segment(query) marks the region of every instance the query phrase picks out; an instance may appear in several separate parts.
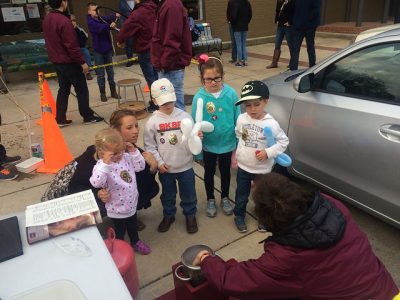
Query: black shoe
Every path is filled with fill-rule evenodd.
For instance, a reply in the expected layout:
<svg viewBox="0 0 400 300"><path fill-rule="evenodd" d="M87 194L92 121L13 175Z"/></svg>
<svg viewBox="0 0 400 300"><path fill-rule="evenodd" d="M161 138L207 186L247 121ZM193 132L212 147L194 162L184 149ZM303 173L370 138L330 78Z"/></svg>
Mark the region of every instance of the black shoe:
<svg viewBox="0 0 400 300"><path fill-rule="evenodd" d="M86 79L88 80L92 80L93 78L90 72L86 74Z"/></svg>
<svg viewBox="0 0 400 300"><path fill-rule="evenodd" d="M20 161L21 160L21 156L5 156L5 160L4 158L3 163L15 163Z"/></svg>
<svg viewBox="0 0 400 300"><path fill-rule="evenodd" d="M172 224L173 222L174 224L175 218L173 217L164 217L160 224L159 223L158 230L160 232L167 232Z"/></svg>
<svg viewBox="0 0 400 300"><path fill-rule="evenodd" d="M8 90L6 89L2 89L4 88L0 89L0 93L3 94L7 94L8 92Z"/></svg>
<svg viewBox="0 0 400 300"><path fill-rule="evenodd" d="M2 168L0 171L0 181L5 181L12 180L18 177L18 172L12 169L6 168Z"/></svg>
<svg viewBox="0 0 400 300"><path fill-rule="evenodd" d="M119 99L119 96L115 89L116 88L111 88L111 97L115 99Z"/></svg>
<svg viewBox="0 0 400 300"><path fill-rule="evenodd" d="M102 102L107 102L107 98L105 93L100 93L100 98Z"/></svg>
<svg viewBox="0 0 400 300"><path fill-rule="evenodd" d="M147 110L149 113L153 113L155 111L159 110L159 107L155 105L149 105L149 108L148 106Z"/></svg>
<svg viewBox="0 0 400 300"><path fill-rule="evenodd" d="M98 123L99 122L104 121L104 118L95 116L93 116L90 118L85 120L84 118L84 124L87 125L94 123Z"/></svg>
<svg viewBox="0 0 400 300"><path fill-rule="evenodd" d="M198 227L197 223L196 218L195 216L186 216L186 228L188 233L192 234L197 232L198 231Z"/></svg>
<svg viewBox="0 0 400 300"><path fill-rule="evenodd" d="M134 64L133 61L129 61L126 63L126 67L129 67L133 65Z"/></svg>
<svg viewBox="0 0 400 300"><path fill-rule="evenodd" d="M72 120L68 120L68 119L66 120L61 122L57 122L57 123L60 128L68 126L72 124Z"/></svg>

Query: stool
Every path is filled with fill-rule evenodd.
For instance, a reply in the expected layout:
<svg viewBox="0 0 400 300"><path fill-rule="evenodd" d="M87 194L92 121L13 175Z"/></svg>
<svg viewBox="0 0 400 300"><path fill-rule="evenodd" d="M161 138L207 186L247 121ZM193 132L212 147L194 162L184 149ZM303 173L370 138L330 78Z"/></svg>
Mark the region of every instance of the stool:
<svg viewBox="0 0 400 300"><path fill-rule="evenodd" d="M145 103L145 100L141 86L141 80L133 78L134 79L125 79L117 81L116 85L118 89L118 95L119 95L117 107L119 109L129 109L135 111L137 119L144 119L147 115L147 111ZM135 94L135 101L127 101L127 91L126 91L128 87L133 87ZM121 101L121 87L124 91L124 102ZM141 101L138 97L137 87L141 94Z"/></svg>

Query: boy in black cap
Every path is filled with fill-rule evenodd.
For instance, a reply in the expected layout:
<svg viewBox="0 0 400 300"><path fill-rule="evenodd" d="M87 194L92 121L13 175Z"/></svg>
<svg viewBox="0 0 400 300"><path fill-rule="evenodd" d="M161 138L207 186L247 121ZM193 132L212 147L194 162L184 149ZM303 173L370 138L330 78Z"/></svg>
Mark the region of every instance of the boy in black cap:
<svg viewBox="0 0 400 300"><path fill-rule="evenodd" d="M247 231L245 220L246 209L252 181L256 175L270 173L275 163L274 159L280 154L285 151L289 143L288 138L275 119L269 114L264 111L268 102L269 94L268 88L262 81L250 81L243 86L241 92L241 98L236 103L236 105L244 104L245 112L238 117L235 130L238 140L238 144L236 152L238 166L237 177L237 187L235 197L235 205L234 210L235 220L235 224L239 231L243 233ZM264 127L270 127L276 143L272 146L268 148L266 138L263 133ZM257 230L262 231L266 231L260 224Z"/></svg>

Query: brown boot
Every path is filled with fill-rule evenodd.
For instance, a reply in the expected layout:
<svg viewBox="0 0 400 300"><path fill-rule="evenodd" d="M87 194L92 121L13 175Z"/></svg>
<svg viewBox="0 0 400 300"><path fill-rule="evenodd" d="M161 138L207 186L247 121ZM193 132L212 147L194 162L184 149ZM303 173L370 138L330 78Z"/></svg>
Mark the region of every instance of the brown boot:
<svg viewBox="0 0 400 300"><path fill-rule="evenodd" d="M198 227L197 223L196 218L195 216L187 216L186 219L186 224L187 232L191 234L194 233L196 233L198 231Z"/></svg>
<svg viewBox="0 0 400 300"><path fill-rule="evenodd" d="M160 224L159 223L158 230L160 232L167 232L169 229L171 225L175 220L175 218L173 217L164 217Z"/></svg>
<svg viewBox="0 0 400 300"><path fill-rule="evenodd" d="M281 54L281 50L277 49L275 49L274 52L272 61L270 65L265 67L268 69L273 68L277 68L278 66L278 62Z"/></svg>
<svg viewBox="0 0 400 300"><path fill-rule="evenodd" d="M110 89L111 93L111 97L115 99L119 99L119 96L116 90L116 87L115 86L111 86Z"/></svg>

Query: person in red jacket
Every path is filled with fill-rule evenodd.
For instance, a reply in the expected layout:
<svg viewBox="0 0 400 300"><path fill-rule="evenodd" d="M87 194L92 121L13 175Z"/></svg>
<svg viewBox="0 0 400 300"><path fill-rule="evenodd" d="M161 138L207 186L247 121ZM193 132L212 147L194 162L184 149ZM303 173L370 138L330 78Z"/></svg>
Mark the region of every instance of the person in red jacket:
<svg viewBox="0 0 400 300"><path fill-rule="evenodd" d="M185 111L183 84L184 86L184 68L190 64L192 53L192 39L189 24L187 10L183 5L181 0L162 0L159 5L155 24L153 30L151 46L151 61L158 73L158 78L167 78L173 85L175 90L176 98L175 106Z"/></svg>
<svg viewBox="0 0 400 300"><path fill-rule="evenodd" d="M259 220L272 234L264 242L264 253L261 257L242 262L238 262L232 259L226 262L219 257L210 255L207 251L200 251L192 264L199 265L209 284L217 288L221 293L242 299L279 299L283 298L310 299L392 300L399 291L383 263L374 255L367 237L358 227L347 208L338 200L318 192L311 192L299 186L280 174L270 173L259 177L256 181L253 193L256 214Z"/></svg>
<svg viewBox="0 0 400 300"><path fill-rule="evenodd" d="M151 87L152 83L158 79L158 74L151 63L150 54L150 46L153 27L155 23L156 17L157 6L154 0L135 0L135 6L132 12L129 16L127 20L125 20L121 29L117 37L117 46L121 48L125 48L125 44L131 37L133 40L133 46L134 50L138 55L139 64L148 87ZM152 112L158 108L151 99L149 103L148 111Z"/></svg>
<svg viewBox="0 0 400 300"><path fill-rule="evenodd" d="M71 85L74 86L77 96L79 112L83 118L85 124L89 124L105 120L100 117L94 116L94 112L89 106L89 93L85 75L89 72L89 68L84 59L79 46L77 37L69 16L65 13L68 5L68 0L49 0L48 3L52 9L46 16L43 22L43 32L49 59L54 65L58 77L59 87L56 104L56 121L60 127L71 125L72 121L66 118L66 114L68 107L68 98L70 93Z"/></svg>

